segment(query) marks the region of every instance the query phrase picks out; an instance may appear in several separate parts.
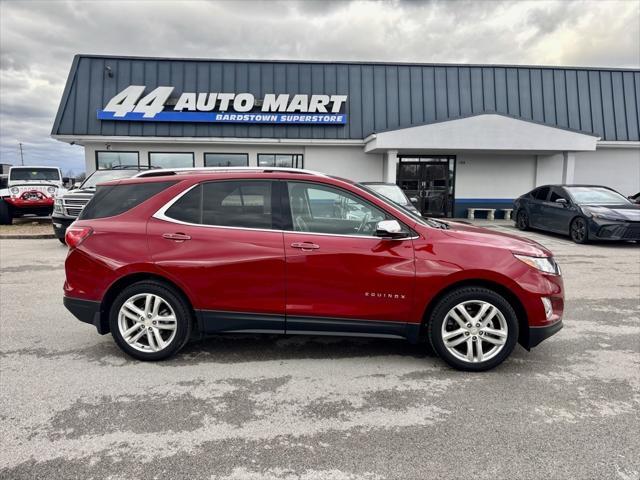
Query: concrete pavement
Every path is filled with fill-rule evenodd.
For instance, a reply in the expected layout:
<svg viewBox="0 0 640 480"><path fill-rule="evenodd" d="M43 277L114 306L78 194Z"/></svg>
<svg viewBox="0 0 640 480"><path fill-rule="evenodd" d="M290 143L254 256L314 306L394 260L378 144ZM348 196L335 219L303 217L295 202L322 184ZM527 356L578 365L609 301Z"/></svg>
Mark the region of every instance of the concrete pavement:
<svg viewBox="0 0 640 480"><path fill-rule="evenodd" d="M529 353L518 346L510 359L494 371L478 374L455 372L424 348L399 341L343 338L257 336L218 337L190 345L173 360L156 364L136 362L120 352L109 336L99 336L91 326L76 321L61 304L65 248L54 240L0 240L0 436L0 479L63 478L94 479L113 478L332 480L500 478L635 479L640 478L640 248L636 245L574 245L565 238L538 233L526 233L553 250L564 272L567 295L565 329ZM513 232L511 224L497 222L491 228Z"/></svg>

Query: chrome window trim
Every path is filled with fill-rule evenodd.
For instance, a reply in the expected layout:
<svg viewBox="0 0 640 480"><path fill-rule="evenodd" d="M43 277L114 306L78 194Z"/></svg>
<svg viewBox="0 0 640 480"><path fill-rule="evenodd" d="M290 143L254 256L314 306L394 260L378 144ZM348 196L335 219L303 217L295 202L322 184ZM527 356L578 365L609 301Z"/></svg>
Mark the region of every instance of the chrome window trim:
<svg viewBox="0 0 640 480"><path fill-rule="evenodd" d="M221 225L198 224L175 219L166 215L166 211L185 195L193 189L204 183L202 182L193 185L180 193L168 202L152 215L153 218L171 223L193 227L212 228L220 229L241 230L282 233L290 233L306 235L340 237L366 239L374 239L378 241L384 241L383 237L345 234L336 234L312 232L303 232L292 230L272 229L268 229L248 227L237 227ZM400 239L393 239L393 241L402 241L418 239L419 235Z"/></svg>

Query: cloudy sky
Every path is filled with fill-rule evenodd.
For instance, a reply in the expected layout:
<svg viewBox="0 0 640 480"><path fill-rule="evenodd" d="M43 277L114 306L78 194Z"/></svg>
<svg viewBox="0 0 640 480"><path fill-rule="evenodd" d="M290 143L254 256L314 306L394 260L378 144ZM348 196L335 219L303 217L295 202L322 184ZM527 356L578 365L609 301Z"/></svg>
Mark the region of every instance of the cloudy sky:
<svg viewBox="0 0 640 480"><path fill-rule="evenodd" d="M238 1L64 1L0 0L0 157L2 163L20 163L18 141L23 143L25 163L54 165L80 172L84 170L83 147L66 145L48 137L74 53L217 58L402 61L433 63L480 63L631 67L640 67L640 0L480 1L452 0L367 2L287 1L262 2Z"/></svg>

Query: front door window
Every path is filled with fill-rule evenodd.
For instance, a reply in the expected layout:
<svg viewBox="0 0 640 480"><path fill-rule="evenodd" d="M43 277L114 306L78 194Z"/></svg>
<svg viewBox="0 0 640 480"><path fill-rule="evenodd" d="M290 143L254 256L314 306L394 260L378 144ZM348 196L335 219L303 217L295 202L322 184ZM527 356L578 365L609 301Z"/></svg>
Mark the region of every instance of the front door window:
<svg viewBox="0 0 640 480"><path fill-rule="evenodd" d="M357 235L374 236L377 223L390 217L376 207L346 192L330 187L316 184L288 182L289 201L294 231L346 235Z"/></svg>

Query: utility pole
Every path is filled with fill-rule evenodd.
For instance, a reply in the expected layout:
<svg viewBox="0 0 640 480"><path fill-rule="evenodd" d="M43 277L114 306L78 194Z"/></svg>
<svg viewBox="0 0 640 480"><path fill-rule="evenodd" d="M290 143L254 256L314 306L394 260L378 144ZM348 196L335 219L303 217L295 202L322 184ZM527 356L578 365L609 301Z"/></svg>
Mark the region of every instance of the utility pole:
<svg viewBox="0 0 640 480"><path fill-rule="evenodd" d="M19 142L20 155L21 159L21 165L24 166L24 162L23 153L22 144L23 143Z"/></svg>

